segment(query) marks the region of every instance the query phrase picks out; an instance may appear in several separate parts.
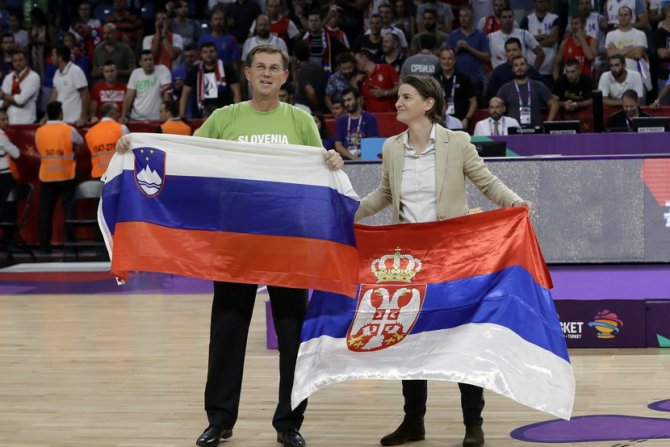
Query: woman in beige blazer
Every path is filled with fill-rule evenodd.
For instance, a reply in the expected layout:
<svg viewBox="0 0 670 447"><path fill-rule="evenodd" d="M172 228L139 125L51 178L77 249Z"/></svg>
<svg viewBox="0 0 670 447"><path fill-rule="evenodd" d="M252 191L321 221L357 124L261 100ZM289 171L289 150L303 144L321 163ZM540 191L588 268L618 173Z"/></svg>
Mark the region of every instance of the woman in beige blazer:
<svg viewBox="0 0 670 447"><path fill-rule="evenodd" d="M356 214L356 220L372 215L391 205L393 223L407 223L443 220L468 214L465 185L466 178L473 182L485 196L501 207L530 205L507 187L489 171L472 144L467 133L448 130L441 126L445 104L444 95L440 85L434 78L423 76L407 76L402 79L396 104L398 121L407 124L408 130L387 140L383 146L382 177L378 188L363 199ZM381 445L397 445L426 438L423 421L426 410L427 384L426 380L407 380L402 382L405 401L405 418L397 430L381 439ZM459 383L463 416L466 431L463 446L468 447L482 446L484 442L481 414L484 406L483 389L472 385Z"/></svg>

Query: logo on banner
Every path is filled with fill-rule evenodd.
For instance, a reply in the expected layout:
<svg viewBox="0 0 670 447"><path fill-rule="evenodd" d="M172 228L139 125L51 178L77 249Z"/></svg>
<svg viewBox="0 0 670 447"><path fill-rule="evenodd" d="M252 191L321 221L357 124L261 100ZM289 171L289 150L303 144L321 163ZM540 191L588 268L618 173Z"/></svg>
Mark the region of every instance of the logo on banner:
<svg viewBox="0 0 670 447"><path fill-rule="evenodd" d="M385 255L373 261L370 269L377 279L377 284L363 284L360 289L356 312L347 334L347 346L350 351L363 352L381 350L400 343L411 331L418 318L424 301L426 290L426 284L412 285L413 278L422 268L421 261L409 254L402 254L400 248L396 248L395 253Z"/></svg>
<svg viewBox="0 0 670 447"><path fill-rule="evenodd" d="M135 156L134 176L136 183L140 190L149 198L156 197L161 191L165 182L165 169L166 155L164 151L155 148L147 147L132 149Z"/></svg>
<svg viewBox="0 0 670 447"><path fill-rule="evenodd" d="M597 338L604 339L613 339L620 331L620 329L623 325L623 321L620 320L617 314L607 310L601 310L595 316L593 322L588 323L588 327L593 327L597 332Z"/></svg>

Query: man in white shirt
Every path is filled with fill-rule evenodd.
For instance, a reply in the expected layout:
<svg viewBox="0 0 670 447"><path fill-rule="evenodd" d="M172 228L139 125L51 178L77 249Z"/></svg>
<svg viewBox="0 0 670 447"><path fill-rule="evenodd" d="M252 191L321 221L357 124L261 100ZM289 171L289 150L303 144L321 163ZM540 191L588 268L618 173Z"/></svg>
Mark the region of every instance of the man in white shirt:
<svg viewBox="0 0 670 447"><path fill-rule="evenodd" d="M154 60L158 64L165 65L168 69L172 68L173 61L177 59L183 50L184 42L183 38L178 34L170 31L166 11L158 11L155 16L155 33L144 37L142 44L142 50L151 50Z"/></svg>
<svg viewBox="0 0 670 447"><path fill-rule="evenodd" d="M49 102L57 101L62 104L63 114L63 121L70 124L74 123L75 127L82 127L87 123L90 97L87 78L82 69L78 66L71 62L71 50L66 46L62 45L55 48L52 54L58 68L53 77L53 87Z"/></svg>
<svg viewBox="0 0 670 447"><path fill-rule="evenodd" d="M473 136L487 136L508 135L508 129L512 127L520 128L521 127L516 119L509 117L503 115L506 111L506 106L503 100L497 96L491 98L489 101L489 109L490 117L482 120L476 123Z"/></svg>
<svg viewBox="0 0 670 447"><path fill-rule="evenodd" d="M271 44L277 46L283 50L288 52L286 42L280 37L271 33L271 23L268 16L263 14L258 16L255 22L255 35L245 40L240 60L245 61L248 54L253 48L262 44Z"/></svg>
<svg viewBox="0 0 670 447"><path fill-rule="evenodd" d="M129 119L138 120L159 120L160 107L163 100L169 100L172 88L170 71L163 65L155 65L151 50L145 50L141 52L140 63L140 68L135 69L131 74L127 87L126 95L124 99L121 124L126 124Z"/></svg>
<svg viewBox="0 0 670 447"><path fill-rule="evenodd" d="M548 12L549 4L548 0L533 0L534 12L524 18L521 23L520 28L527 30L532 33L535 38L542 47L545 57L543 62L538 70L548 82L552 81L552 72L558 45L560 29L560 22L559 17L555 14ZM535 59L533 54L529 54L529 63L533 64Z"/></svg>
<svg viewBox="0 0 670 447"><path fill-rule="evenodd" d="M631 22L636 29L643 30L647 30L649 23L649 21L644 0L606 0L606 3L603 9L604 15L601 21L601 27L609 31L613 30L620 25L620 22L618 12L621 7L626 6L631 10Z"/></svg>
<svg viewBox="0 0 670 447"><path fill-rule="evenodd" d="M0 107L6 109L10 124L33 124L36 120L36 103L41 85L40 76L28 67L25 53L21 50L14 50L11 55L13 70L3 79L0 96Z"/></svg>
<svg viewBox="0 0 670 447"><path fill-rule="evenodd" d="M626 67L628 71L641 71L638 62L646 63L648 72L648 63L646 59L647 38L644 32L634 28L631 22L632 16L631 9L627 6L623 6L618 9L619 19L619 28L607 33L605 43L608 57L619 54L626 58Z"/></svg>
<svg viewBox="0 0 670 447"><path fill-rule="evenodd" d="M635 90L640 98L643 98L644 90L641 77L639 73L635 71L629 71L626 69L624 56L619 54L609 57L610 71L603 73L599 81L598 88L602 93L604 106L622 106L622 96L625 91L630 89Z"/></svg>
<svg viewBox="0 0 670 447"><path fill-rule="evenodd" d="M505 42L512 37L516 37L520 41L522 48L522 55L529 59L529 53L534 53L534 62L533 66L537 69L541 67L545 57L544 51L537 41L530 32L514 27L514 12L510 7L504 7L501 13L501 29L489 35L491 58L491 63L494 69L499 65L507 62L507 57L505 47Z"/></svg>

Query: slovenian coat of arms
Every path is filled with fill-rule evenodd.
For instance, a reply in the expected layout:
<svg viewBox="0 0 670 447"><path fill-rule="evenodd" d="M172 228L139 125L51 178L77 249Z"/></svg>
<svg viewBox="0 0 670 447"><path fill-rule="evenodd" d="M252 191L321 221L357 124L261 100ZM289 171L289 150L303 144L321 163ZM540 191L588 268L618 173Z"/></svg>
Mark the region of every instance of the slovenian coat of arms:
<svg viewBox="0 0 670 447"><path fill-rule="evenodd" d="M166 155L164 151L155 148L145 147L133 149L133 153L135 157L134 177L138 188L149 198L155 197L162 191L165 181L165 171Z"/></svg>
<svg viewBox="0 0 670 447"><path fill-rule="evenodd" d="M387 348L401 342L409 334L417 320L425 299L426 285L412 284L413 277L423 268L421 261L409 254L402 254L400 248L396 248L395 253L382 256L371 263L371 270L377 279L377 284L362 284L359 294L356 313L347 334L347 345L349 350L359 352L375 351Z"/></svg>

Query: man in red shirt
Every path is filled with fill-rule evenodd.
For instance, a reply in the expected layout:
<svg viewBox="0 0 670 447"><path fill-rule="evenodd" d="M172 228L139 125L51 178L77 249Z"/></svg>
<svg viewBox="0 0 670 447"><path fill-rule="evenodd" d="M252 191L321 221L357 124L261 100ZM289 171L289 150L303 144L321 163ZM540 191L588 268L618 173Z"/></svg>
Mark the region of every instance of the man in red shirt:
<svg viewBox="0 0 670 447"><path fill-rule="evenodd" d="M101 108L104 103L112 102L116 104L121 111L123 105L123 101L127 88L125 83L118 81L117 77L118 73L115 64L111 61L107 61L102 68L102 72L104 80L95 84L92 88L91 95L91 102L89 111L92 124L96 122L101 118Z"/></svg>
<svg viewBox="0 0 670 447"><path fill-rule="evenodd" d="M360 50L355 56L357 68L359 73L356 77L356 82L365 101L366 110L371 113L388 112L395 112L395 103L397 99L397 95L399 82L399 76L393 67L388 64L376 64L373 60L371 53L365 50Z"/></svg>

